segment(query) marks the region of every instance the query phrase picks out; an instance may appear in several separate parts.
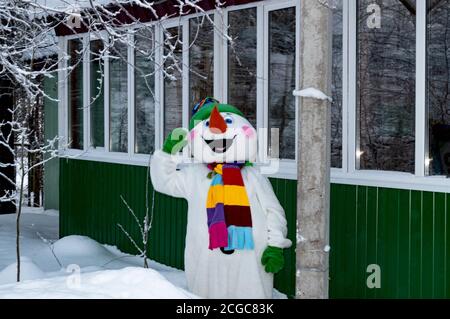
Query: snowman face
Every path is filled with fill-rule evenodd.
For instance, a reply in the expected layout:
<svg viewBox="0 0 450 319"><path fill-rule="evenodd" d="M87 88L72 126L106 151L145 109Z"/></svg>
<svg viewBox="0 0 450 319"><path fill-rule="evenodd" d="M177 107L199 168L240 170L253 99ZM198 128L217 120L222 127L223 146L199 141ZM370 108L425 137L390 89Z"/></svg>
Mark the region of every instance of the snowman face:
<svg viewBox="0 0 450 319"><path fill-rule="evenodd" d="M217 122L217 119L212 121L212 117L196 124L194 128L188 133L188 143L192 156L198 161L205 163L223 163L244 162L246 161L255 162L257 153L257 136L256 131L250 123L243 117L233 113L219 113L223 120L218 130L213 122Z"/></svg>

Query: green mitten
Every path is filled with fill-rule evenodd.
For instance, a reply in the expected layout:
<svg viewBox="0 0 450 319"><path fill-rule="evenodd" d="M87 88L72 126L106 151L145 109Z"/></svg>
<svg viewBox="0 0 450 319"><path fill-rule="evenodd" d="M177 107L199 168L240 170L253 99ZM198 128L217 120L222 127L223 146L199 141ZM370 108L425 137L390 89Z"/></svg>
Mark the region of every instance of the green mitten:
<svg viewBox="0 0 450 319"><path fill-rule="evenodd" d="M164 142L162 150L167 153L170 154L175 154L181 150L187 143L186 137L187 133L186 129L180 128L175 128L168 136Z"/></svg>
<svg viewBox="0 0 450 319"><path fill-rule="evenodd" d="M283 249L278 247L268 246L263 253L261 260L262 263L265 267L265 271L269 273L276 273L280 271L284 266L284 260Z"/></svg>

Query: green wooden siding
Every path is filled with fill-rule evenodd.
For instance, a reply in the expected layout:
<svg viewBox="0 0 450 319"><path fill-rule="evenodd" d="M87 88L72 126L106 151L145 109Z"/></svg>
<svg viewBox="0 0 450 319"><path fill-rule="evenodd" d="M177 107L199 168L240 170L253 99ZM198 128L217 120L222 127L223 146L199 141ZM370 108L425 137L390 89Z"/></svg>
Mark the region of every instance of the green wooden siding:
<svg viewBox="0 0 450 319"><path fill-rule="evenodd" d="M450 255L450 233L448 229L450 214L450 209L447 205L450 201L450 194L348 185L331 185L331 217L330 296L334 298L450 298L450 270L447 259ZM381 289L369 289L365 283L369 274L365 271L370 264L378 264L381 269Z"/></svg>
<svg viewBox="0 0 450 319"><path fill-rule="evenodd" d="M145 213L145 188L147 168L145 167L67 159L60 159L60 237L72 234L86 235L100 242L115 245L122 251L137 254L136 250L118 227L118 223L122 224L135 240L140 243L137 226L120 197L121 195L141 219ZM182 269L184 265L184 249L187 219L187 204L185 200L172 198L163 194L157 193L155 197L155 211L149 242L149 253L152 259L171 266ZM274 189L282 205L286 211L289 227L289 238L295 243L296 197L296 182L287 180L271 179ZM275 278L275 286L281 291L292 297L295 292L295 248L285 249L286 266ZM151 189L148 195L151 201Z"/></svg>
<svg viewBox="0 0 450 319"><path fill-rule="evenodd" d="M59 186L58 182L59 176L59 159L52 159L44 164L44 209L59 209ZM44 100L44 137L45 141L54 139L58 134L58 102L50 99L46 97ZM48 96L57 99L58 94L57 91L57 75L52 78L45 77L43 81L44 90Z"/></svg>

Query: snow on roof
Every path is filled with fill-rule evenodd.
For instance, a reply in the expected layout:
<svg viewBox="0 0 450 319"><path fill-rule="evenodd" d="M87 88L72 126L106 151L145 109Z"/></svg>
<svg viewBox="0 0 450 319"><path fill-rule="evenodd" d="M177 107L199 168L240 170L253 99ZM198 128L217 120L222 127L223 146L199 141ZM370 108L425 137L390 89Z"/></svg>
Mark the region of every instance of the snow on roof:
<svg viewBox="0 0 450 319"><path fill-rule="evenodd" d="M91 7L91 2L88 0L31 0L30 3L34 3L34 14L44 16L62 13L68 13L77 12L81 9ZM59 54L58 53L58 39L54 29L49 29L49 30L36 39L38 43L37 47L29 50L24 53L23 57L25 60L33 58L36 59L40 59ZM105 5L113 3L118 3L131 2L128 0L92 0L92 5Z"/></svg>
<svg viewBox="0 0 450 319"><path fill-rule="evenodd" d="M53 29L45 33L43 33L35 39L39 42L35 47L30 49L23 52L22 58L25 60L38 60L53 56L58 54L59 50L58 43L58 38Z"/></svg>
<svg viewBox="0 0 450 319"><path fill-rule="evenodd" d="M64 11L69 10L75 8L84 8L91 7L91 4L89 0L35 0L39 6L51 9L60 11ZM113 2L124 2L126 1L114 0L92 0L93 5L104 5L109 4Z"/></svg>
<svg viewBox="0 0 450 319"><path fill-rule="evenodd" d="M67 13L76 12L84 8L92 6L89 0L31 0L29 4L33 4L34 10L33 14L44 16L61 13ZM23 59L27 60L34 59L41 59L58 54L58 38L55 33L55 29L50 29L47 31L40 35L35 39L37 42L35 47L24 52ZM104 5L116 2L122 2L125 0L92 0L93 5Z"/></svg>

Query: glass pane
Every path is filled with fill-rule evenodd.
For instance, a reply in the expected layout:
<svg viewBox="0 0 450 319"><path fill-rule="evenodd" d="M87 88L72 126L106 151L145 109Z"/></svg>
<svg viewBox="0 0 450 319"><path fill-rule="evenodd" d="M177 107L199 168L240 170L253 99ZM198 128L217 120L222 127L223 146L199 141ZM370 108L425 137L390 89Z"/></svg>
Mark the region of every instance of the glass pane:
<svg viewBox="0 0 450 319"><path fill-rule="evenodd" d="M296 30L295 7L293 7L269 12L269 89L268 99L269 115L268 125L269 133L274 129L278 129L279 141L279 157L286 159L295 159L296 124L295 119L295 98L292 93L295 88L295 66ZM275 155L271 153L272 149L269 145L269 154Z"/></svg>
<svg viewBox="0 0 450 319"><path fill-rule="evenodd" d="M68 132L69 134L68 139L69 137L70 148L77 149L83 149L83 61L82 57L83 53L83 42L79 39L68 40L68 54L70 58L68 65L74 69L69 70L68 79L68 124L69 128Z"/></svg>
<svg viewBox="0 0 450 319"><path fill-rule="evenodd" d="M358 31L358 96L358 108L357 119L359 138L359 150L357 155L360 169L414 172L415 140L415 52L415 1L383 0L375 3L371 0L359 0ZM375 18L379 12L380 19Z"/></svg>
<svg viewBox="0 0 450 319"><path fill-rule="evenodd" d="M214 62L213 58L214 54L214 27L206 16L200 16L189 20L189 39L190 43L189 56L189 65L190 69L189 78L189 105L191 109L197 102L206 97L213 96L214 84L213 78ZM210 17L212 21L215 16L212 15Z"/></svg>
<svg viewBox="0 0 450 319"><path fill-rule="evenodd" d="M154 76L155 67L154 60L154 38L153 29L146 28L136 33L135 37L136 41L135 56L135 145L135 153L148 154L153 153L154 149L155 125L155 112L154 87L155 83Z"/></svg>
<svg viewBox="0 0 450 319"><path fill-rule="evenodd" d="M182 32L176 27L173 28L170 28L165 31L165 38L164 55L167 57L164 63L165 72L164 85L164 138L174 129L182 126Z"/></svg>
<svg viewBox="0 0 450 319"><path fill-rule="evenodd" d="M110 150L113 152L128 152L128 123L127 100L127 45L117 42L113 46L109 59L110 89Z"/></svg>
<svg viewBox="0 0 450 319"><path fill-rule="evenodd" d="M428 86L427 90L429 119L429 157L431 160L429 166L429 174L434 175L450 175L450 67L450 0L442 1L428 1L428 22L427 49Z"/></svg>
<svg viewBox="0 0 450 319"><path fill-rule="evenodd" d="M103 71L104 73L103 60L101 54L104 47L102 40L90 41L90 78L91 76L90 85L90 91L91 97L90 106L91 142L91 146L95 148L98 147L104 147L104 100L103 89L104 85L103 80Z"/></svg>
<svg viewBox="0 0 450 319"><path fill-rule="evenodd" d="M257 40L256 23L257 19L256 14L256 8L228 12L228 25L229 23L228 35L233 39L232 43L228 45L228 103L234 105L240 109L251 123L256 127L256 76L257 58L256 49Z"/></svg>
<svg viewBox="0 0 450 319"><path fill-rule="evenodd" d="M332 50L332 98L333 100L331 106L331 167L338 168L342 168L342 99L343 81L342 77L343 73L343 11L342 0L335 1L336 6L332 10L333 17Z"/></svg>

